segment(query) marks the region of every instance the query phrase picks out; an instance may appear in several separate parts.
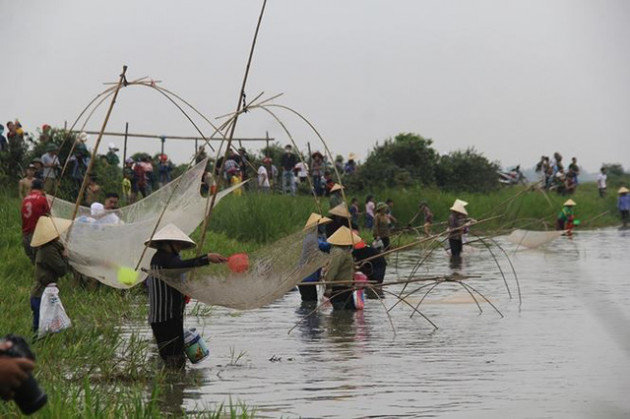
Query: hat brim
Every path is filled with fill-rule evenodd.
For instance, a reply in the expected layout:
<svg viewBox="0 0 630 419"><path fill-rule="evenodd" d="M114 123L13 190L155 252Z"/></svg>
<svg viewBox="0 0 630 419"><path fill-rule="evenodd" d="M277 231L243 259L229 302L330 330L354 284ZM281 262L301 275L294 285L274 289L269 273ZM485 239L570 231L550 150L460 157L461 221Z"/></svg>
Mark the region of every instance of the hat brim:
<svg viewBox="0 0 630 419"><path fill-rule="evenodd" d="M345 226L341 226L327 239L328 243L338 246L352 246L362 241L361 237L353 233L349 228Z"/></svg>
<svg viewBox="0 0 630 419"><path fill-rule="evenodd" d="M52 241L58 238L72 225L72 221L70 220L55 217L43 216L38 219L30 244L31 247L39 247Z"/></svg>
<svg viewBox="0 0 630 419"><path fill-rule="evenodd" d="M312 213L306 223L303 229L303 231L305 231L318 225L326 224L331 222L333 221L329 218L316 213Z"/></svg>
<svg viewBox="0 0 630 419"><path fill-rule="evenodd" d="M158 238L158 239L147 240L144 242L145 246L156 249L159 249L161 244L170 243L168 242L174 243L178 243L183 245L180 249L185 250L191 249L196 247L196 244L192 241L188 241L181 239L162 239Z"/></svg>
<svg viewBox="0 0 630 419"><path fill-rule="evenodd" d="M467 211L466 210L463 205L455 205L450 208L450 211L453 211L464 215L468 215Z"/></svg>

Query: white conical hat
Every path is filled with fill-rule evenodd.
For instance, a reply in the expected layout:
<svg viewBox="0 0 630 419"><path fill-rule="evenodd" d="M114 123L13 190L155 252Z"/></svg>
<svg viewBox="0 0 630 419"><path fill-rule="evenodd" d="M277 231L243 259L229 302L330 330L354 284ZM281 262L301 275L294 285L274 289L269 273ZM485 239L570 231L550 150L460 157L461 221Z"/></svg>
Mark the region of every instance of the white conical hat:
<svg viewBox="0 0 630 419"><path fill-rule="evenodd" d="M159 243L168 241L179 242L185 245L184 249L194 248L196 246L195 242L176 226L173 224L168 224L154 234L153 238L148 239L144 242L145 246L156 248Z"/></svg>
<svg viewBox="0 0 630 419"><path fill-rule="evenodd" d="M317 213L311 213L305 225L303 230L307 230L317 225L326 224L332 222L330 218L323 216Z"/></svg>
<svg viewBox="0 0 630 419"><path fill-rule="evenodd" d="M341 185L337 183L336 183L331 187L330 192L333 192L344 189L345 188Z"/></svg>
<svg viewBox="0 0 630 419"><path fill-rule="evenodd" d="M468 205L468 202L458 199L457 200L456 198L455 203L458 203L465 207L466 206Z"/></svg>
<svg viewBox="0 0 630 419"><path fill-rule="evenodd" d="M466 212L465 206L467 203L458 199L456 199L453 205L449 210L454 211L460 213L464 215L468 215L467 210Z"/></svg>
<svg viewBox="0 0 630 419"><path fill-rule="evenodd" d="M57 238L70 227L73 221L55 217L41 216L36 225L30 245L32 247L39 247Z"/></svg>
<svg viewBox="0 0 630 419"><path fill-rule="evenodd" d="M568 199L563 205L564 206L573 206L577 205L572 199Z"/></svg>
<svg viewBox="0 0 630 419"><path fill-rule="evenodd" d="M329 214L338 216L346 218L350 218L351 216L345 203L342 203L329 210Z"/></svg>
<svg viewBox="0 0 630 419"><path fill-rule="evenodd" d="M630 192L630 190L624 186L623 186L618 190L618 194L621 194Z"/></svg>
<svg viewBox="0 0 630 419"><path fill-rule="evenodd" d="M345 226L341 226L327 239L328 243L333 245L344 246L351 246L362 241L361 237L353 233L349 228Z"/></svg>

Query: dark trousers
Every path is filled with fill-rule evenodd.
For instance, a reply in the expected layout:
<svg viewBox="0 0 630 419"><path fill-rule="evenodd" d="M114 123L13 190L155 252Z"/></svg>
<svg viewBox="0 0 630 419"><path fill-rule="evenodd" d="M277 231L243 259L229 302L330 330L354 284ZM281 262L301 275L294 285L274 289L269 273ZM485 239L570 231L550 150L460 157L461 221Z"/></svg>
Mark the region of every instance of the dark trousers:
<svg viewBox="0 0 630 419"><path fill-rule="evenodd" d="M301 300L305 302L311 302L315 301L315 303L318 299L317 286L315 285L299 285L298 288L301 296Z"/></svg>
<svg viewBox="0 0 630 419"><path fill-rule="evenodd" d="M30 233L23 233L23 240L22 240L24 251L31 261L32 264L35 264L36 251L37 249L30 246L30 245L32 238L32 232Z"/></svg>
<svg viewBox="0 0 630 419"><path fill-rule="evenodd" d="M460 256L461 253L463 248L463 244L461 239L453 239L449 238L449 243L452 257L453 256Z"/></svg>
<svg viewBox="0 0 630 419"><path fill-rule="evenodd" d="M165 322L151 323L151 327L158 346L160 356L169 367L181 368L185 365L184 350L183 321L183 317L166 320Z"/></svg>
<svg viewBox="0 0 630 419"><path fill-rule="evenodd" d="M299 285L298 287L301 297L302 301L318 301L317 286L315 285ZM304 279L303 282L315 282L319 280L321 272L321 269L319 269Z"/></svg>
<svg viewBox="0 0 630 419"><path fill-rule="evenodd" d="M40 313L41 297L31 297L30 299L30 303L31 309L33 313L33 331L36 332L38 331L39 319Z"/></svg>
<svg viewBox="0 0 630 419"><path fill-rule="evenodd" d="M330 299L334 310L357 310L354 303L353 292L352 288L346 287L332 287L332 296Z"/></svg>
<svg viewBox="0 0 630 419"><path fill-rule="evenodd" d="M390 244L390 238L388 237L381 237L381 241L383 242L383 251L389 250Z"/></svg>

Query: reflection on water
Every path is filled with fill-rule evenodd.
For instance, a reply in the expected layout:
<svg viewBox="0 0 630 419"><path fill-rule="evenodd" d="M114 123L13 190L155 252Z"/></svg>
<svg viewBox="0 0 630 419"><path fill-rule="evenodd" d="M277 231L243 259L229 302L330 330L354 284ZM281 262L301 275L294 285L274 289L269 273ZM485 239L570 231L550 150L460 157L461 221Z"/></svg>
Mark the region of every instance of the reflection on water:
<svg viewBox="0 0 630 419"><path fill-rule="evenodd" d="M524 303L519 307L514 278L504 257L495 252L514 298L510 301L503 278L493 258L484 247L466 247L460 264L450 266L449 255L438 248L419 269L415 264L420 257L418 250L390 259L387 281L422 275L449 274L453 271L478 278L466 280L486 296L506 317L501 319L487 303L480 302L482 314L466 291L457 283L444 283L434 288L419 307L440 329L435 330L419 316L410 317L411 308L401 303L390 311L395 334L380 300L367 300L365 311L343 312L324 307L313 313L317 305L301 304L299 294L294 292L264 309L242 312L216 308L210 317L187 317L186 327L197 327L210 345L211 357L200 365L190 366L183 377L173 377L165 383L162 406L165 413L192 412L224 402L240 400L263 416L352 417L378 416L519 417L627 417L630 413L630 370L630 340L627 322L630 318L630 282L627 277L630 231L607 230L577 233L571 241L563 236L541 249L514 251L515 246L499 239L512 260L520 280ZM413 306L421 300L428 287L408 297ZM389 295L383 301L388 308L394 305L395 298ZM389 291L401 292L402 285L395 285ZM244 354L234 363L235 354Z"/></svg>

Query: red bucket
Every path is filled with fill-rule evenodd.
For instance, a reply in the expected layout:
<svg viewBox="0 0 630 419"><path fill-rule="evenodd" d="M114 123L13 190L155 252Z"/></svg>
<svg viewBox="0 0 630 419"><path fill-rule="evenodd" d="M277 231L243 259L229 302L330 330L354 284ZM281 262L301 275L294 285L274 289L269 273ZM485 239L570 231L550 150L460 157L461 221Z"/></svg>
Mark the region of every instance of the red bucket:
<svg viewBox="0 0 630 419"><path fill-rule="evenodd" d="M233 272L237 273L241 273L247 271L249 267L249 259L247 253L238 253L230 256L227 262L229 269Z"/></svg>

